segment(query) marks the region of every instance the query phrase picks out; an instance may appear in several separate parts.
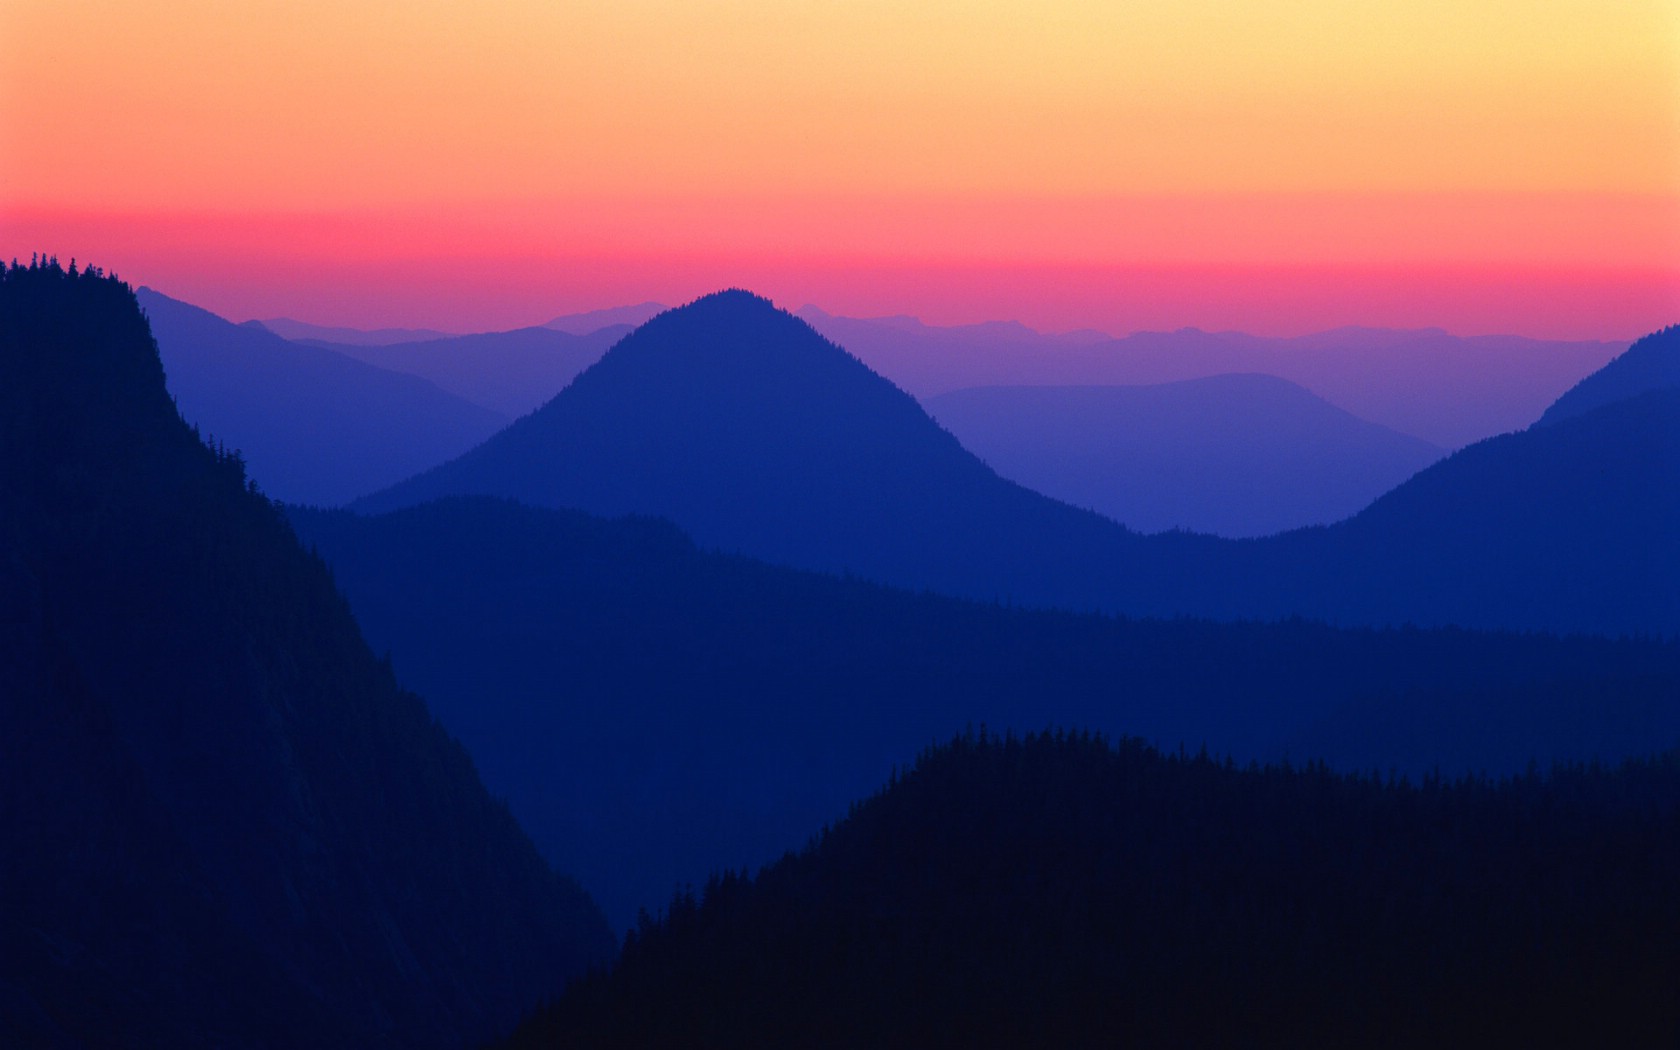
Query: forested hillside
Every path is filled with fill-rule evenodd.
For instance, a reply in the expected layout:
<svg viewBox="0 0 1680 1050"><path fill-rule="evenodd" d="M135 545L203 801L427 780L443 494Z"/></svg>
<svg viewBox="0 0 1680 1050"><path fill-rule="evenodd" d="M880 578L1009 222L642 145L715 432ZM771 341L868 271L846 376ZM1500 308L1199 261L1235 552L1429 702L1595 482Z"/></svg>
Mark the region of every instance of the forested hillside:
<svg viewBox="0 0 1680 1050"><path fill-rule="evenodd" d="M600 913L573 882L554 875L506 810L484 790L466 753L370 652L323 564L300 547L280 511L248 483L237 455L203 446L167 396L156 349L130 288L111 277L47 262L0 272L0 902L0 1042L21 1046L317 1047L458 1046L493 1036L613 946Z"/></svg>
<svg viewBox="0 0 1680 1050"><path fill-rule="evenodd" d="M1428 779L1410 785L1335 774L1320 766L1251 768L1078 734L999 739L981 732L936 749L804 849L751 878L729 874L675 899L661 919L642 923L611 974L583 981L522 1028L509 1047L1303 1047L1667 1046L1680 1036L1680 898L1672 890L1680 858L1680 766L1672 755L1620 768L1576 767L1502 782Z"/></svg>

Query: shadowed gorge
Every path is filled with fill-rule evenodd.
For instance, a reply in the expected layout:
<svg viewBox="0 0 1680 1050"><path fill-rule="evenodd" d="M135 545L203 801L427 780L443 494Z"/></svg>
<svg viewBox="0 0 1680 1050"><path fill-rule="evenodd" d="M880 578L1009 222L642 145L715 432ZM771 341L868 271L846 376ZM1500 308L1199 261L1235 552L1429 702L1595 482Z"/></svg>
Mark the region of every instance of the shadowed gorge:
<svg viewBox="0 0 1680 1050"><path fill-rule="evenodd" d="M279 511L248 482L238 455L204 447L170 402L154 342L131 289L112 278L51 263L9 268L0 277L0 793L0 1027L21 1045L296 1046L457 1046L496 1035L567 979L612 951L602 916L575 883L553 874L506 810L483 790L468 755L370 652L321 561L302 550Z"/></svg>

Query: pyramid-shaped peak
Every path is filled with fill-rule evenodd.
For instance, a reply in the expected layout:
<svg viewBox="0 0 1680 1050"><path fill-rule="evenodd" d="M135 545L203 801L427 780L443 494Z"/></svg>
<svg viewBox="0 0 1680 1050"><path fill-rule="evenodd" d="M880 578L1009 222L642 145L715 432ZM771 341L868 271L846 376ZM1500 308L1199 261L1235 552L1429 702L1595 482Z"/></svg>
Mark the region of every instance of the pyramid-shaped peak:
<svg viewBox="0 0 1680 1050"><path fill-rule="evenodd" d="M800 383L834 382L836 370L883 388L879 393L899 393L846 351L811 327L806 321L762 296L741 288L729 288L709 294L655 316L619 341L598 363L573 381L574 396L612 379L631 385L638 395L648 394L650 384L679 382L692 394L694 383L744 383L759 388L763 396L794 396L794 390L775 391L776 377ZM657 370L657 377L644 374L647 369Z"/></svg>
<svg viewBox="0 0 1680 1050"><path fill-rule="evenodd" d="M778 307L768 298L743 288L732 287L706 294L683 305L663 311L652 318L647 324L680 322L685 320L716 319L742 320L756 316L762 318L776 315L795 316Z"/></svg>
<svg viewBox="0 0 1680 1050"><path fill-rule="evenodd" d="M677 308L680 310L698 307L729 307L742 308L753 306L773 309L777 309L769 298L740 287L731 287L704 295L683 307Z"/></svg>

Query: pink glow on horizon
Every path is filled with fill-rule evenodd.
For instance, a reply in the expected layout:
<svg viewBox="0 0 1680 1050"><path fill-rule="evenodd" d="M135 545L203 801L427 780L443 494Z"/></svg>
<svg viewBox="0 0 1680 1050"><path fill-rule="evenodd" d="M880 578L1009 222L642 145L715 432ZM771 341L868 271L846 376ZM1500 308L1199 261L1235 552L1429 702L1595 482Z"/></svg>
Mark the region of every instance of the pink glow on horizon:
<svg viewBox="0 0 1680 1050"><path fill-rule="evenodd" d="M1588 266L1561 261L1561 252L1531 252L1542 262L1528 265L1497 259L1426 260L1390 247L1367 258L1322 259L1331 243L1281 265L1265 265L1259 246L1231 261L1211 261L1182 250L1177 258L1097 263L1025 251L1008 258L975 250L968 261L922 251L888 252L882 244L855 238L849 251L820 254L787 242L770 219L708 250L683 250L655 239L656 221L631 236L550 237L551 221L523 235L418 217L303 215L236 216L15 213L0 219L0 255L26 257L35 250L94 264L236 320L286 316L321 324L473 331L534 325L559 314L649 300L677 304L727 285L751 288L792 310L810 302L832 313L854 316L909 314L935 325L1014 319L1048 332L1090 327L1113 333L1186 327L1286 336L1350 325L1443 328L1458 334L1509 333L1545 338L1626 340L1680 319L1680 262L1662 266L1668 227L1660 223L1630 256L1645 265L1616 268L1602 251ZM1294 219L1336 214L1299 204ZM1279 239L1276 229L1253 235L1256 246ZM568 244L567 252L540 252L544 242ZM1040 206L1055 228L1066 216ZM1518 217L1494 215L1496 222L1515 227Z"/></svg>
<svg viewBox="0 0 1680 1050"><path fill-rule="evenodd" d="M722 264L702 261L553 259L430 260L300 269L271 266L254 283L246 276L212 276L192 266L160 268L143 282L237 320L287 315L318 323L367 327L400 326L469 331L521 327L561 314L652 299L674 306L723 287L744 287L768 296L787 309L813 303L830 313L864 317L909 313L932 325L1015 319L1046 332L1092 327L1112 334L1188 327L1288 336L1348 325L1406 328L1441 327L1458 334L1518 334L1540 338L1624 340L1680 320L1680 275L1448 270L1041 268L816 267L778 260Z"/></svg>

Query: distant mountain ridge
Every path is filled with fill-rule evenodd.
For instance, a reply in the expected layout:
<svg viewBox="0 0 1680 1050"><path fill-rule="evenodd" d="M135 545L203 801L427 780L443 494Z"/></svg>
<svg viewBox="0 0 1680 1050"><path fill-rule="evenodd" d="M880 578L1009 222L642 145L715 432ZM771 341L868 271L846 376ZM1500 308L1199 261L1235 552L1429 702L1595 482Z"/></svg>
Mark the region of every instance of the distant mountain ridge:
<svg viewBox="0 0 1680 1050"><path fill-rule="evenodd" d="M938 395L923 402L935 419L1002 476L1072 505L1086 507L1144 533L1177 528L1229 537L1261 536L1345 519L1445 454L1444 449L1352 416L1294 384L1268 375L1230 375L1141 387L979 387Z"/></svg>
<svg viewBox="0 0 1680 1050"><path fill-rule="evenodd" d="M890 319L847 319L807 308L803 315L817 329L919 399L975 386L1145 385L1240 373L1270 374L1295 383L1356 416L1450 449L1526 426L1572 384L1626 349L1626 342L1556 342L1508 336L1454 336L1440 329L1397 330L1348 327L1289 339L1185 328L1170 332L1139 331L1116 339L1086 332L1045 336L1019 325L940 328Z"/></svg>
<svg viewBox="0 0 1680 1050"><path fill-rule="evenodd" d="M586 335L604 328L624 326L634 327L644 323L669 308L661 304L648 301L638 304L605 308L558 316L544 323L543 327L579 335Z"/></svg>
<svg viewBox="0 0 1680 1050"><path fill-rule="evenodd" d="M171 393L189 421L227 447L240 450L254 478L270 496L291 502L339 505L469 449L504 425L509 417L450 394L418 376L389 371L322 348L290 342L266 330L233 323L143 287L136 294L157 339Z"/></svg>
<svg viewBox="0 0 1680 1050"><path fill-rule="evenodd" d="M1439 328L1395 329L1349 326L1293 337L1261 337L1187 327L1168 332L1139 331L1119 338L1094 330L1042 333L1014 320L946 326L928 324L913 316L850 318L807 304L795 313L919 399L975 386L1050 385L1146 385L1241 373L1271 374L1299 384L1353 414L1450 449L1525 426L1572 384L1607 362L1628 345L1617 341L1556 341L1493 335L1460 337ZM282 318L261 322L286 338L313 343L386 345L456 337L421 329L364 330L315 326ZM667 308L648 302L558 316L541 327L585 336L609 327L633 328Z"/></svg>
<svg viewBox="0 0 1680 1050"><path fill-rule="evenodd" d="M435 330L392 327L373 329L363 329L341 326L323 326L286 318L271 318L247 322L261 327L285 339L296 342L323 342L348 345L375 346L448 338L455 334Z"/></svg>
<svg viewBox="0 0 1680 1050"><path fill-rule="evenodd" d="M497 413L507 421L525 415L550 399L631 329L620 324L594 329L581 336L543 326L376 346L361 346L312 343L390 371L417 375L451 393Z"/></svg>
<svg viewBox="0 0 1680 1050"><path fill-rule="evenodd" d="M906 314L886 316L854 317L830 313L813 304L806 304L793 313L822 332L825 324L878 326L903 332L933 337L957 338L970 337L1020 344L1049 343L1067 345L1086 345L1113 340L1113 335L1094 329L1080 329L1061 332L1043 332L1016 320L999 320L950 325L929 324L917 317Z"/></svg>
<svg viewBox="0 0 1680 1050"><path fill-rule="evenodd" d="M447 1047L490 1039L567 978L611 954L612 940L594 904L544 864L506 810L486 793L464 751L369 651L323 563L302 549L276 506L253 490L236 454L204 447L178 414L136 295L115 279L50 263L0 272L0 800L0 1030L7 1045L223 1047Z"/></svg>

